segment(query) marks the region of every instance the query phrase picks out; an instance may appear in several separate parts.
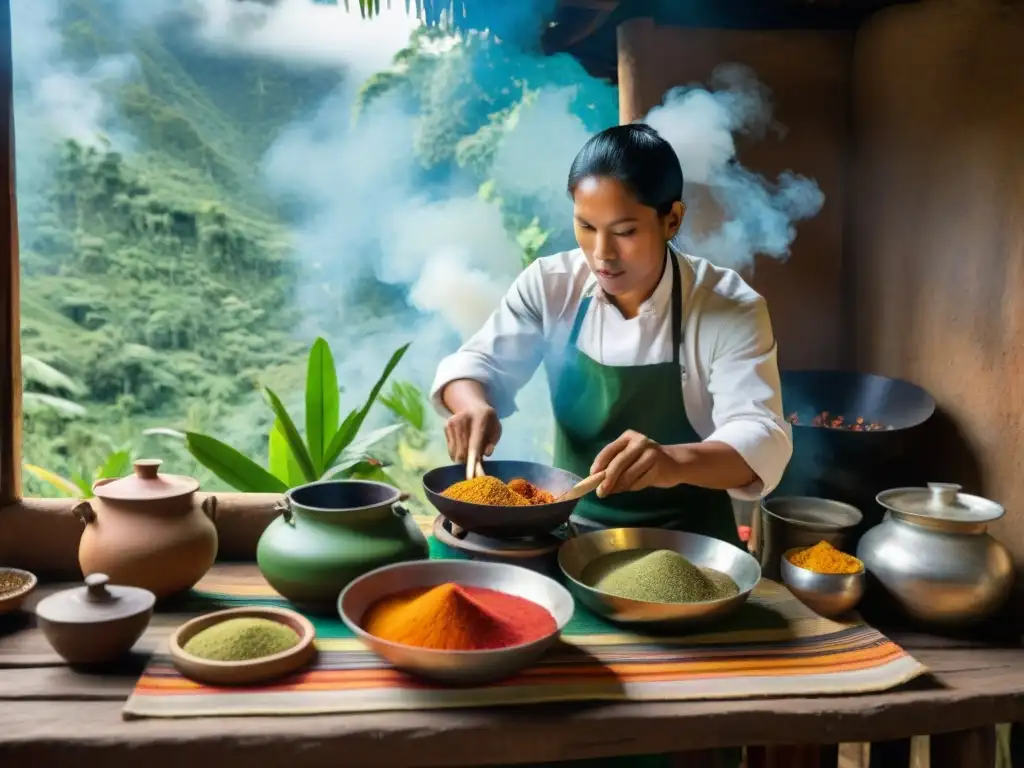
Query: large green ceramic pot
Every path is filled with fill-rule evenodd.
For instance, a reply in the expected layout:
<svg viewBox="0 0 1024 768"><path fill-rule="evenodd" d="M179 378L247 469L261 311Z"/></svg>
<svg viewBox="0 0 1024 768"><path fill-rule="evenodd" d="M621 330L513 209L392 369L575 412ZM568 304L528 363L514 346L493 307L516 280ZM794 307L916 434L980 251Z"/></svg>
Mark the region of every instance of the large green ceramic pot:
<svg viewBox="0 0 1024 768"><path fill-rule="evenodd" d="M260 538L257 549L257 562L263 576L277 592L303 610L334 615L339 592L352 580L373 569L397 562L425 559L429 556L428 543L409 513L399 502L400 492L392 486L372 481L343 480L317 482L297 487L285 493L281 516L272 521Z"/></svg>

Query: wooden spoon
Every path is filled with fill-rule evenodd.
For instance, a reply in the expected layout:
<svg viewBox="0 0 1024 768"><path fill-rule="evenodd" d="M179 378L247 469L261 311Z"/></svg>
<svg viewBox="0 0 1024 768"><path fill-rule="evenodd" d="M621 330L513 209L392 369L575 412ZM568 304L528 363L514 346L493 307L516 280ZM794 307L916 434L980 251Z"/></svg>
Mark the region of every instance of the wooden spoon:
<svg viewBox="0 0 1024 768"><path fill-rule="evenodd" d="M582 480L555 500L557 502L569 501L577 499L597 489L604 480L607 473L603 470Z"/></svg>

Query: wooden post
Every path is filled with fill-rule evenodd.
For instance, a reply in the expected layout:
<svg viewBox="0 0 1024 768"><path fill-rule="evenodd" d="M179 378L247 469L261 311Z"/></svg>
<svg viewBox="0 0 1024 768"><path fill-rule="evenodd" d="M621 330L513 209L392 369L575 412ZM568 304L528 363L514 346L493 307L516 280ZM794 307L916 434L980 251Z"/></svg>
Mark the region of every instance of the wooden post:
<svg viewBox="0 0 1024 768"><path fill-rule="evenodd" d="M995 767L996 749L995 726L990 726L940 734L931 735L930 760L931 768L991 768Z"/></svg>
<svg viewBox="0 0 1024 768"><path fill-rule="evenodd" d="M21 390L19 272L14 154L13 76L11 18L10 0L0 0L0 84L0 177L6 180L0 195L0 507L17 500L21 493Z"/></svg>

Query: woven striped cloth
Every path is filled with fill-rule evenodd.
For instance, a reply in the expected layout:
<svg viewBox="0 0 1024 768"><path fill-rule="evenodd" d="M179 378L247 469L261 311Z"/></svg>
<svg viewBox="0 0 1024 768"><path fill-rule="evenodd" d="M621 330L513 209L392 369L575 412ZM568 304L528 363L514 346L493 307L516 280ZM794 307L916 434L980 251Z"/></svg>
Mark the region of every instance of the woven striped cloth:
<svg viewBox="0 0 1024 768"><path fill-rule="evenodd" d="M781 585L764 579L738 613L715 626L713 631L679 637L645 637L608 624L579 606L562 639L539 663L508 680L476 688L452 688L428 683L400 673L360 644L339 619L310 617L316 626L318 655L310 668L288 679L260 687L216 688L194 683L177 673L166 654L155 654L123 709L124 716L178 718L208 716L334 713L508 705L572 701L652 701L865 693L893 688L922 674L927 670L899 646L863 622L841 623L821 618L800 603ZM217 565L194 589L187 610L196 613L246 605L288 605L265 582L254 565ZM457 554L431 539L432 557L453 557ZM156 615L154 621L182 620Z"/></svg>

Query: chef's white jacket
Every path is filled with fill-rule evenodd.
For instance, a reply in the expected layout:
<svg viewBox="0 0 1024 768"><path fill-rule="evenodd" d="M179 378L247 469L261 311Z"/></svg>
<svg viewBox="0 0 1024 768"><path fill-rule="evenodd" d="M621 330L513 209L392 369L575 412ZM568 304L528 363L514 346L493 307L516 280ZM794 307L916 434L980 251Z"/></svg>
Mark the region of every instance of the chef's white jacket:
<svg viewBox="0 0 1024 768"><path fill-rule="evenodd" d="M579 304L586 295L593 295L578 337L578 349L599 363L610 366L654 364L672 360L671 297L674 289L672 270L667 268L653 293L634 318L626 320L601 289L578 248L538 259L522 272L484 326L451 355L440 362L430 396L441 415L449 415L439 396L445 385L457 379L473 379L484 384L501 418L515 412L515 396L544 362L550 376L557 375L557 351L565 348ZM714 266L705 260L672 251L679 263L682 286L683 331L680 357L684 407L691 424L702 439L729 444L742 456L758 478L752 485L728 491L736 499L751 501L770 493L779 482L792 453L792 429L784 419L775 340L766 303L736 272Z"/></svg>

